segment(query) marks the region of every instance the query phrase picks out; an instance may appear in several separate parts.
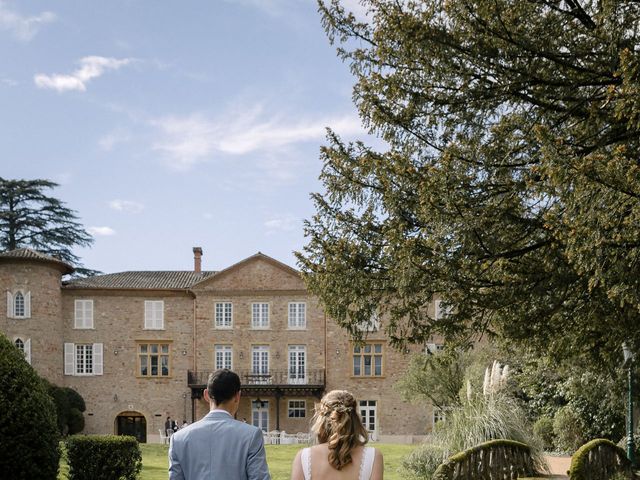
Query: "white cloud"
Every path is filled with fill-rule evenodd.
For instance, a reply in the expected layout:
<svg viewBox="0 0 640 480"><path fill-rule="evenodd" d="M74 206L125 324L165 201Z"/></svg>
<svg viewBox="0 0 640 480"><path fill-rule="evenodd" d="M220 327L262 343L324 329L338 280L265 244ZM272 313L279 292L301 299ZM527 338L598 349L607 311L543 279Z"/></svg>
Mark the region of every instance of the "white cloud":
<svg viewBox="0 0 640 480"><path fill-rule="evenodd" d="M209 160L216 154L236 156L257 152L264 155L272 155L295 144L312 141L321 141L326 133L325 127L329 126L341 135L364 134L359 118L352 115L345 115L332 118L287 118L278 114L266 115L261 104L248 108L235 108L225 112L217 118L209 118L200 114L194 114L186 117L170 116L157 119L150 122L161 132L161 139L154 143L153 148L166 156L173 167L183 170L189 169L196 164Z"/></svg>
<svg viewBox="0 0 640 480"><path fill-rule="evenodd" d="M11 87L17 86L18 84L18 82L8 77L4 76L0 76L0 84Z"/></svg>
<svg viewBox="0 0 640 480"><path fill-rule="evenodd" d="M131 140L131 136L129 132L122 129L117 129L100 138L98 141L99 146L106 151L111 151L116 145L127 142Z"/></svg>
<svg viewBox="0 0 640 480"><path fill-rule="evenodd" d="M282 215L277 215L273 217L266 220L263 225L266 229L268 234L272 234L278 232L289 232L293 231L300 230L302 225L302 220L290 214L284 214Z"/></svg>
<svg viewBox="0 0 640 480"><path fill-rule="evenodd" d="M16 12L9 9L5 2L0 0L0 30L8 31L18 40L26 42L30 40L35 36L42 25L54 22L57 18L53 12L46 11L34 16L24 16Z"/></svg>
<svg viewBox="0 0 640 480"><path fill-rule="evenodd" d="M87 228L87 230L91 235L98 236L112 236L116 234L116 231L110 227L106 226L92 226Z"/></svg>
<svg viewBox="0 0 640 480"><path fill-rule="evenodd" d="M55 74L51 75L41 74L34 75L34 82L39 88L52 89L61 92L72 90L86 91L86 85L90 80L101 76L108 70L117 70L131 63L134 60L129 58L120 59L97 56L88 56L79 60L80 67L71 74Z"/></svg>
<svg viewBox="0 0 640 480"><path fill-rule="evenodd" d="M140 213L144 210L145 206L141 203L133 201L127 200L116 199L109 202L109 207L114 210L127 213L133 213L135 214Z"/></svg>

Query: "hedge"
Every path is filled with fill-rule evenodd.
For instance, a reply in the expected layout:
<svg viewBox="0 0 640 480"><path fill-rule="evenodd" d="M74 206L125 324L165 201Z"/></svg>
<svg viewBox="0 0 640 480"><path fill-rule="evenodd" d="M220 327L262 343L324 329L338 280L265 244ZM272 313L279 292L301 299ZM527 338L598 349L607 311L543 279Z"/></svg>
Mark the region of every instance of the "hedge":
<svg viewBox="0 0 640 480"><path fill-rule="evenodd" d="M0 332L0 477L15 480L30 479L55 480L57 476L60 455L58 430L54 403L48 393L44 382L26 361L23 354Z"/></svg>
<svg viewBox="0 0 640 480"><path fill-rule="evenodd" d="M69 466L69 480L136 480L142 468L142 459L140 447L135 437L110 435L100 436L89 436L73 435L66 440L68 462Z"/></svg>
<svg viewBox="0 0 640 480"><path fill-rule="evenodd" d="M631 467L630 463L626 456L625 451L610 441L605 439L595 439L581 446L572 457L569 475L570 480L606 480L612 477L619 472L626 474L630 473Z"/></svg>
<svg viewBox="0 0 640 480"><path fill-rule="evenodd" d="M536 474L533 460L531 456L531 448L523 443L510 440L498 439L483 443L452 456L437 468L432 480L475 480L479 478L493 478L497 474L496 478L506 478L515 479L522 475L527 475L531 476Z"/></svg>

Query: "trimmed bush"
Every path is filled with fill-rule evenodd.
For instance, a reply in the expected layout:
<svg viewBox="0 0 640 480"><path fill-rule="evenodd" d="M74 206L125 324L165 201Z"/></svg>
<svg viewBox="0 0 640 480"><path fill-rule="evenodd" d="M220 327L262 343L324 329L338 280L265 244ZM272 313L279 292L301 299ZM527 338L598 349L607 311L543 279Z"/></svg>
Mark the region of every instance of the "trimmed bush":
<svg viewBox="0 0 640 480"><path fill-rule="evenodd" d="M533 426L533 432L536 437L541 441L545 450L554 450L554 440L553 419L549 417L543 416L536 421Z"/></svg>
<svg viewBox="0 0 640 480"><path fill-rule="evenodd" d="M67 421L68 433L70 435L80 433L84 429L85 423L84 417L82 412L76 408L71 408L68 413Z"/></svg>
<svg viewBox="0 0 640 480"><path fill-rule="evenodd" d="M81 432L84 428L85 421L82 413L87 409L84 400L79 393L69 387L60 387L47 381L48 391L54 402L56 407L58 428L61 435L72 435Z"/></svg>
<svg viewBox="0 0 640 480"><path fill-rule="evenodd" d="M555 443L558 449L567 452L575 452L584 442L584 430L582 426L581 420L575 411L570 406L565 406L558 410L554 416L553 425L553 429L556 440Z"/></svg>
<svg viewBox="0 0 640 480"><path fill-rule="evenodd" d="M136 480L142 468L142 459L140 447L135 437L110 435L100 436L76 436L69 437L66 441L69 470L69 480Z"/></svg>
<svg viewBox="0 0 640 480"><path fill-rule="evenodd" d="M0 472L13 480L32 479L56 480L60 457L58 428L56 423L55 406L47 391L46 385L31 366L26 362L23 355L4 335L0 335Z"/></svg>
<svg viewBox="0 0 640 480"><path fill-rule="evenodd" d="M612 442L605 439L596 439L587 443L578 449L572 458L569 474L569 480L606 480L613 479L621 474L629 476L631 472L631 465L623 450Z"/></svg>

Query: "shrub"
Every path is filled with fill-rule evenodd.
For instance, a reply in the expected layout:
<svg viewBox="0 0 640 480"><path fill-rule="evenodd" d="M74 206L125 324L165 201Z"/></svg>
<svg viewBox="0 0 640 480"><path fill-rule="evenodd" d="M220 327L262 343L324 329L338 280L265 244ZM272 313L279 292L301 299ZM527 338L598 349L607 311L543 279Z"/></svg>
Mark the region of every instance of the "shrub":
<svg viewBox="0 0 640 480"><path fill-rule="evenodd" d="M66 441L69 470L69 480L133 480L137 478L142 467L141 451L137 440L131 436L105 435L107 436L70 436Z"/></svg>
<svg viewBox="0 0 640 480"><path fill-rule="evenodd" d="M84 417L82 412L76 408L71 408L68 413L67 422L68 430L68 434L71 435L79 433L84 429L85 423Z"/></svg>
<svg viewBox="0 0 640 480"><path fill-rule="evenodd" d="M69 404L69 408L76 409L80 412L85 412L86 408L85 402L82 396L75 390L69 387L64 387L63 389L66 396Z"/></svg>
<svg viewBox="0 0 640 480"><path fill-rule="evenodd" d="M11 480L32 479L56 480L60 456L58 431L56 423L55 407L43 381L25 360L22 354L4 335L0 334L0 472L10 475Z"/></svg>
<svg viewBox="0 0 640 480"><path fill-rule="evenodd" d="M553 450L554 446L554 442L553 419L546 416L542 416L536 421L533 426L533 432L536 437L541 441L544 449L547 450Z"/></svg>
<svg viewBox="0 0 640 480"><path fill-rule="evenodd" d="M563 451L573 453L584 443L584 430L580 418L570 406L565 406L558 410L554 416L553 425L553 430L556 440L556 446Z"/></svg>
<svg viewBox="0 0 640 480"><path fill-rule="evenodd" d="M447 411L447 418L440 428L434 430L431 437L431 442L425 444L405 460L404 466L411 474L428 479L432 478L436 468L442 460L452 455L469 449L490 440L502 439L513 440L530 446L534 463L540 469L544 468L542 459L540 442L534 436L524 413L517 400L504 391L487 396L477 394L460 406ZM439 458L440 462L434 463Z"/></svg>

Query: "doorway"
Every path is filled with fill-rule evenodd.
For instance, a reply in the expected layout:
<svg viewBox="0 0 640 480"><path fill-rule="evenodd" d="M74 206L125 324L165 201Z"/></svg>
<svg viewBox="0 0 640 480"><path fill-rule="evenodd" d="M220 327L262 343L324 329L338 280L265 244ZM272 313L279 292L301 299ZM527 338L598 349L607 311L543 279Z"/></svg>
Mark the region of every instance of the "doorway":
<svg viewBox="0 0 640 480"><path fill-rule="evenodd" d="M147 429L145 416L138 412L123 412L116 417L116 429L117 435L128 435L133 436L141 443L146 443L147 439Z"/></svg>

